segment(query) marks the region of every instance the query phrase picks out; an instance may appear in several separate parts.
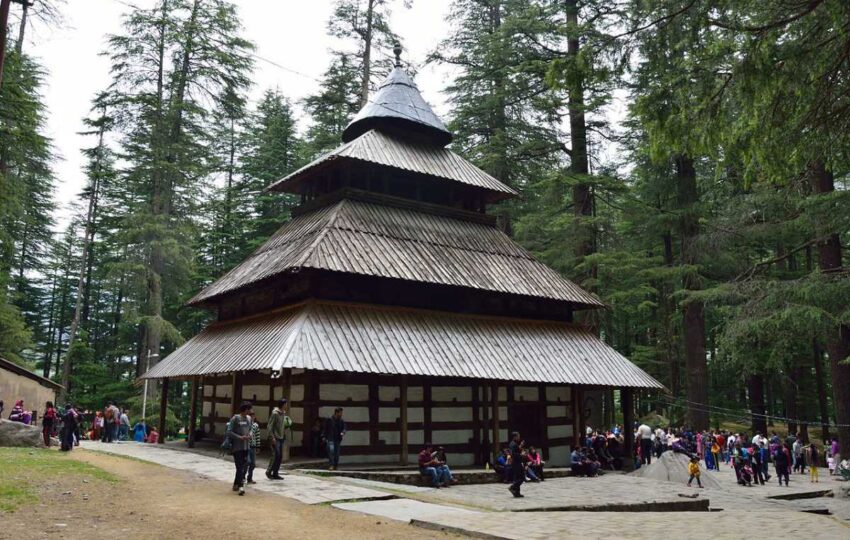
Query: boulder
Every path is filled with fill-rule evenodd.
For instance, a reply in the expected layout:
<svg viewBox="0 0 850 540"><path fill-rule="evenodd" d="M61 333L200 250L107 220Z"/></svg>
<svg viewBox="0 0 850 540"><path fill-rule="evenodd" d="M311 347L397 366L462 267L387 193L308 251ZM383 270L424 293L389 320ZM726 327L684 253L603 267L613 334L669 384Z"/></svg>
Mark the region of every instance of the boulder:
<svg viewBox="0 0 850 540"><path fill-rule="evenodd" d="M651 465L645 465L630 474L648 479L671 482L679 484L686 484L689 477L688 469L689 459L686 455L669 451L663 452L660 458L653 458ZM704 462L700 462L700 467L701 473L700 478L703 486L710 488L721 488L722 485L716 476L717 473L707 471L704 466Z"/></svg>
<svg viewBox="0 0 850 540"><path fill-rule="evenodd" d="M0 447L43 447L42 433L40 427L26 425L18 422L14 422L0 418Z"/></svg>

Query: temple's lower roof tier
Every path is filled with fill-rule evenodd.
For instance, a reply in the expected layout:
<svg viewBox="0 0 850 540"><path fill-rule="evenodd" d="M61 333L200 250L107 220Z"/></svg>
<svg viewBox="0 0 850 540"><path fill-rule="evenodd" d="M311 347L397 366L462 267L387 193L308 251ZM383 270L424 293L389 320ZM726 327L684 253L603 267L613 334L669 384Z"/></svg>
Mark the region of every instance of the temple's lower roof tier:
<svg viewBox="0 0 850 540"><path fill-rule="evenodd" d="M337 203L297 217L283 227L247 259L190 300L189 304L199 304L273 277L306 268L469 288L569 302L579 307L599 307L603 305L598 299L538 261L501 231L490 225L405 208L354 200L344 199Z"/></svg>
<svg viewBox="0 0 850 540"><path fill-rule="evenodd" d="M423 310L391 308L379 306L312 301L263 315L209 326L145 374L145 378L184 377L253 370L280 371L287 368L382 374L463 377L480 379L645 388L662 388L661 384L587 330L567 323L478 316Z"/></svg>

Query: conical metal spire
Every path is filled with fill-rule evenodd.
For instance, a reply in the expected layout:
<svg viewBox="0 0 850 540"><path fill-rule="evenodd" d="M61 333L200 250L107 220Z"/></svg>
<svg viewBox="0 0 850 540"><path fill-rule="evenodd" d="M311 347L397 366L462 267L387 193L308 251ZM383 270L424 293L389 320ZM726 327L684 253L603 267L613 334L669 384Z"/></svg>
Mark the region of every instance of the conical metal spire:
<svg viewBox="0 0 850 540"><path fill-rule="evenodd" d="M343 142L349 142L369 130L378 129L416 134L442 147L451 141L452 135L440 119L422 97L415 84L403 68L400 56L402 51L400 44L396 43L393 50L395 54L395 67L381 84L377 91L344 130L342 136Z"/></svg>

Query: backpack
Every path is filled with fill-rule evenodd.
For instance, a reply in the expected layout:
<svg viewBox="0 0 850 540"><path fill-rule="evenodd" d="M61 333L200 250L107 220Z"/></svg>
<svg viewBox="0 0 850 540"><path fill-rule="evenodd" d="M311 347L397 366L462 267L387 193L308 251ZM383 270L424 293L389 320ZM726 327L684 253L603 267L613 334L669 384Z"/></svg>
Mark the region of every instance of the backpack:
<svg viewBox="0 0 850 540"><path fill-rule="evenodd" d="M221 453L226 453L230 454L233 453L233 442L230 436L232 429L232 417L228 422L226 427L224 440L222 442L220 447Z"/></svg>

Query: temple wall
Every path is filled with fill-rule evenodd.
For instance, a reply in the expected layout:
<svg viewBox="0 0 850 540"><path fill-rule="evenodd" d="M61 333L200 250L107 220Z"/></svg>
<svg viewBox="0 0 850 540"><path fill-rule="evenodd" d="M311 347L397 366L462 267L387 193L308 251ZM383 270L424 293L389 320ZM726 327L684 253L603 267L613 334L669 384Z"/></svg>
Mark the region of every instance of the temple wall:
<svg viewBox="0 0 850 540"><path fill-rule="evenodd" d="M220 439L231 412L231 404L252 400L264 438L266 423L275 402L283 396L289 399L289 415L293 421L292 432L287 434L289 450L295 456L310 455L310 429L316 420L328 418L337 406L343 407L348 431L343 441L341 463L398 463L401 447L401 377L293 370L274 377L268 372L242 373L235 380L230 374L204 378L199 423L206 433ZM426 440L446 448L451 465L464 466L483 463L491 451L492 421L491 383L461 379L430 378L409 376L407 380L408 462L415 463L416 455ZM511 431L519 429L528 443L542 449L546 461L553 466L567 464L573 436L572 393L570 386L515 384L500 384L498 388L499 447L507 444Z"/></svg>

